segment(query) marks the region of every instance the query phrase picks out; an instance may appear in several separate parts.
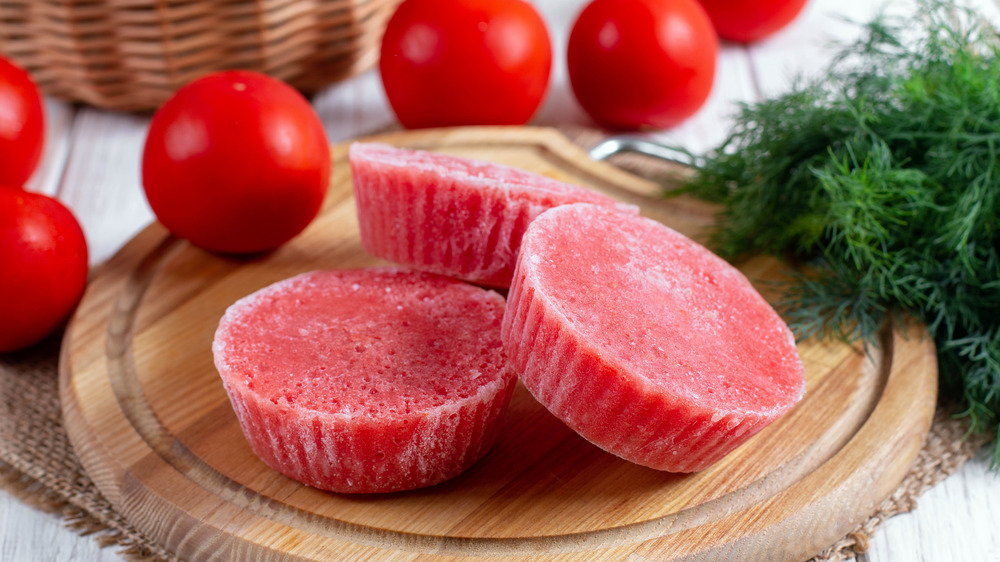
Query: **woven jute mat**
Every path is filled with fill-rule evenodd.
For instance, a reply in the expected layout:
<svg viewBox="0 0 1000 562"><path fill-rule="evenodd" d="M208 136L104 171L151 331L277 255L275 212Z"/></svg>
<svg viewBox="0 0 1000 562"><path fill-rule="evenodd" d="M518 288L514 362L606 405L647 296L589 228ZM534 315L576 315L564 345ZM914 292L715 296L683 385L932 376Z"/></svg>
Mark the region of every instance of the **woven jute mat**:
<svg viewBox="0 0 1000 562"><path fill-rule="evenodd" d="M178 559L130 525L101 494L83 468L70 443L63 425L58 393L57 361L60 336L56 334L33 348L16 353L0 354L0 484L30 504L65 517L67 525L83 534L90 534L103 545L117 545L126 557L141 560L173 561ZM957 470L985 442L977 437L967 438L967 423L954 418L948 408L940 407L923 447L898 488L856 529L816 556L814 560L845 560L867 551L870 538L882 522L894 515L912 510L922 493ZM648 176L657 175L656 164L637 157L616 157L616 164ZM567 130L566 134L587 148L600 139L600 134L584 130Z"/></svg>

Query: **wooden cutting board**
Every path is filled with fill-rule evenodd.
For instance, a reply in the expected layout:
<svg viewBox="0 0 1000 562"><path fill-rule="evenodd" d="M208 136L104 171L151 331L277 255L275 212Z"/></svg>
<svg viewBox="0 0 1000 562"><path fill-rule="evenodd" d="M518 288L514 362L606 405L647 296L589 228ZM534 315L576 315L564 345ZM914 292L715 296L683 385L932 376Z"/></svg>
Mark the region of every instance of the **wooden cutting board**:
<svg viewBox="0 0 1000 562"><path fill-rule="evenodd" d="M847 533L896 487L922 444L936 404L936 365L933 345L919 327L886 332L879 348L866 351L836 342L807 341L800 344L808 384L806 398L788 414L714 466L698 474L674 475L636 466L599 450L564 427L519 386L495 448L468 472L441 485L417 491L374 496L340 495L307 488L269 469L254 456L244 440L212 362L211 339L224 309L235 300L272 282L312 269L360 267L379 263L360 248L345 144L334 147L334 174L323 212L303 234L274 253L250 259L218 258L170 236L158 224L145 229L95 275L71 324L62 349L60 381L66 428L84 466L99 488L136 528L185 559L315 560L337 558L411 559L498 556L535 559L774 560L808 558ZM643 206L644 213L694 237L701 237L712 222L713 207L690 199L657 200L658 187L609 164L590 161L586 154L553 129L473 128L387 134L380 141L505 163L597 189ZM774 278L778 266L767 258L739 264L751 279Z"/></svg>

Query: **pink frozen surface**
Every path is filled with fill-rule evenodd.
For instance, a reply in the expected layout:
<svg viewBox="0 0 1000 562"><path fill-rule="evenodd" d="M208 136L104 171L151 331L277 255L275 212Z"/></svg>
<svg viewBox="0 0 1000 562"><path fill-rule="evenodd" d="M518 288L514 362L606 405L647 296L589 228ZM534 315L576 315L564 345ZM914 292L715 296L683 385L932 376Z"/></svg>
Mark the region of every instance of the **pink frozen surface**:
<svg viewBox="0 0 1000 562"><path fill-rule="evenodd" d="M526 232L508 300L502 335L508 356L528 389L549 410L592 443L629 461L665 471L688 472L705 469L799 402L805 391L804 370L789 328L739 271L695 242L655 221L592 205L578 204L551 209L537 218Z"/></svg>
<svg viewBox="0 0 1000 562"><path fill-rule="evenodd" d="M349 150L362 245L369 253L391 261L489 286L508 287L523 233L528 224L541 212L561 204L585 202L637 211L634 207L625 205L590 190L506 166L421 151L400 149L377 143L355 143Z"/></svg>
<svg viewBox="0 0 1000 562"><path fill-rule="evenodd" d="M487 452L495 438L500 417L510 399L516 378L505 362L499 332L505 303L499 294L444 277L394 268L310 272L273 284L234 303L222 318L213 343L214 359L243 431L254 452L269 466L305 484L332 491L358 493L387 492L428 486L458 475Z"/></svg>

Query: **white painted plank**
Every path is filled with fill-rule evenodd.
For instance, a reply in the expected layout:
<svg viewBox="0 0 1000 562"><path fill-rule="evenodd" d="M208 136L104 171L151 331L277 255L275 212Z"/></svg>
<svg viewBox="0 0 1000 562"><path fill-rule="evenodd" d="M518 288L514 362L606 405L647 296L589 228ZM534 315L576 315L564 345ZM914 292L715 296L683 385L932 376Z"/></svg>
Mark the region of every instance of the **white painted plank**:
<svg viewBox="0 0 1000 562"><path fill-rule="evenodd" d="M917 508L912 512L898 515L885 522L874 537L869 554L869 560L875 562L905 560L940 561L987 561L1000 559L1000 475L989 470L989 463L986 457L988 451L984 449L977 458L968 462L955 474L929 490L917 500Z"/></svg>
<svg viewBox="0 0 1000 562"><path fill-rule="evenodd" d="M750 58L760 95L766 97L777 95L788 91L796 81L821 77L833 55L859 35L860 26L847 20L862 22L869 21L878 11L880 2L887 0L810 0L800 15L790 25L771 36L746 48Z"/></svg>
<svg viewBox="0 0 1000 562"><path fill-rule="evenodd" d="M44 100L45 122L45 143L42 156L37 169L25 185L28 190L40 192L52 196L57 193L70 149L72 128L76 112L75 105L45 96Z"/></svg>
<svg viewBox="0 0 1000 562"><path fill-rule="evenodd" d="M377 70L373 69L360 75L349 81L329 87L314 98L313 104L324 125L330 143L337 143L391 127L399 127L385 96Z"/></svg>
<svg viewBox="0 0 1000 562"><path fill-rule="evenodd" d="M77 561L104 562L121 561L125 559L113 548L102 548L93 537L83 537L66 527L64 521L55 515L38 510L23 503L5 491L0 490L0 560L8 562L30 562L35 561L58 562L72 562Z"/></svg>
<svg viewBox="0 0 1000 562"><path fill-rule="evenodd" d="M748 50L762 96L771 96L786 92L796 80L821 78L833 56L859 37L862 24L869 22L880 13L907 18L915 18L919 12L918 3L913 0L811 0L798 18L787 27L774 35L749 47ZM961 4L975 9L978 13L994 22L1000 21L1000 11L995 0L960 0Z"/></svg>
<svg viewBox="0 0 1000 562"><path fill-rule="evenodd" d="M141 189L140 162L148 119L144 117L85 108L79 111L73 128L72 145L59 193L60 198L72 209L80 221L86 235L92 264L100 263L112 255L130 238L154 219Z"/></svg>
<svg viewBox="0 0 1000 562"><path fill-rule="evenodd" d="M539 109L530 123L536 125L579 124L589 123L589 119L577 103L569 86L568 72L566 67L565 54L571 27L585 3L578 1L557 1L533 2L547 25L549 32L552 49L552 69L548 89Z"/></svg>

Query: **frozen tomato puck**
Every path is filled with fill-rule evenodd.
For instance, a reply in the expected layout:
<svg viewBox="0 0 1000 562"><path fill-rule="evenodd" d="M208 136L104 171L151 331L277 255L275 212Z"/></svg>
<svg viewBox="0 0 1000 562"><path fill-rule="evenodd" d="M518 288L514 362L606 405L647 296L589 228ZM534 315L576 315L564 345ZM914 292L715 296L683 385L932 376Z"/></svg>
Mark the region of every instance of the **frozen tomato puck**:
<svg viewBox="0 0 1000 562"><path fill-rule="evenodd" d="M805 394L804 370L792 334L784 322L738 270L697 243L655 221L592 205L574 204L546 211L531 224L525 234L508 300L502 336L509 359L527 388L547 409L588 440L607 451L641 465L672 472L694 472L708 467L788 410Z"/></svg>
<svg viewBox="0 0 1000 562"><path fill-rule="evenodd" d="M372 255L397 263L494 287L508 287L525 227L541 212L562 204L584 202L638 211L635 207L624 205L591 190L506 166L422 151L401 149L378 143L354 143L349 151L362 245Z"/></svg>
<svg viewBox="0 0 1000 562"><path fill-rule="evenodd" d="M509 401L516 378L505 362L499 333L505 302L499 294L438 275L393 268L310 272L273 284L234 303L221 319L213 344L215 363L250 447L267 465L292 478L313 487L344 493L390 492L428 486L458 475L486 453L495 439L501 415Z"/></svg>

